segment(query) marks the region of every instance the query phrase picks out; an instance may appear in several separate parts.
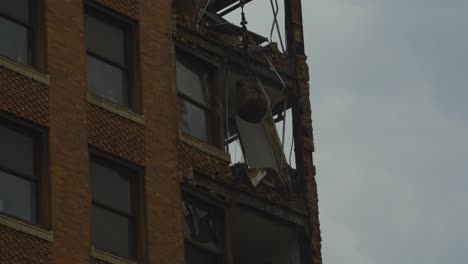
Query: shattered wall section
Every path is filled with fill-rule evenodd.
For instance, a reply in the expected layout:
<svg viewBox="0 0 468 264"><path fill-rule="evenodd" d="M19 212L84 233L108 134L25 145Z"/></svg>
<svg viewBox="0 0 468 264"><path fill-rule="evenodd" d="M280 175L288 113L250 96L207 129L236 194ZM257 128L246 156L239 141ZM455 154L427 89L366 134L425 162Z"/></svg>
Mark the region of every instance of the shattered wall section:
<svg viewBox="0 0 468 264"><path fill-rule="evenodd" d="M254 74L266 73L267 79L274 82L278 80L275 74L270 72L271 68L276 68L281 76L285 81L288 92L287 104L282 103L283 97L272 111L272 116L280 116L279 113L291 108L293 115L294 144L297 170L289 168L287 174L292 180L294 188L286 189L277 188L282 184L264 184L253 185L249 180L249 156L246 162L241 159L241 163L233 164L229 170L229 161L222 158L218 155L222 150L211 152L183 140L178 145L180 159L178 176L182 179L192 177L195 171L202 172L213 179L222 180L230 190L240 190L254 197L260 197L274 204L292 209L297 208L301 209L307 208L310 224L307 229L307 238L305 242L301 239L301 247L308 247L305 263L321 264L321 239L318 213L318 197L314 166L312 156L314 150L309 87L309 77L304 50L304 44L302 22L301 0L290 0L285 2L285 19L288 49L287 53L278 53L276 48L270 46L264 57L258 46L251 42L249 48L256 51L251 53L250 61ZM238 38L243 34L239 27L225 22L222 18L212 13L201 19L202 23L193 23L194 19L183 15L177 15L178 20L175 40L182 42L186 46L198 51L205 49L224 63L223 67L228 67L232 71L244 62L243 58L242 43ZM234 123L233 104L229 102L227 115L226 119ZM260 42L263 38L250 31L248 35L253 39L258 38ZM239 133L239 129L233 129L234 133L228 136L234 136ZM266 56L274 63L267 63ZM228 130L232 132L230 124ZM232 93L227 94L232 98ZM221 91L226 88L220 87ZM251 142L247 144L256 145Z"/></svg>

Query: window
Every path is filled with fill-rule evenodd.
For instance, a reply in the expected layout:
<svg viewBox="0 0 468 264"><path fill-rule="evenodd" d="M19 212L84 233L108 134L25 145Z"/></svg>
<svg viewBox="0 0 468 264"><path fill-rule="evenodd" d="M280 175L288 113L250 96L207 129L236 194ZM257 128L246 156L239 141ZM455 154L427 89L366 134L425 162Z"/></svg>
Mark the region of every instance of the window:
<svg viewBox="0 0 468 264"><path fill-rule="evenodd" d="M2 1L0 4L0 33L2 37L0 43L0 54L10 58L11 59L24 64L32 64L32 53L31 49L32 43L32 34L31 11L30 0L16 0L14 1Z"/></svg>
<svg viewBox="0 0 468 264"><path fill-rule="evenodd" d="M182 202L183 220L185 243L184 242L185 254L185 264L196 264L200 263L209 264L214 264L223 263L224 231L224 215L223 210L211 205L204 203L189 196L185 195Z"/></svg>
<svg viewBox="0 0 468 264"><path fill-rule="evenodd" d="M136 258L136 220L135 187L136 177L138 173L120 164L92 155L90 172L91 176L92 202L92 243L95 248L109 252L122 257Z"/></svg>
<svg viewBox="0 0 468 264"><path fill-rule="evenodd" d="M40 135L34 131L30 131L11 123L0 120L0 211L32 223L37 223L39 220L38 208L40 204L37 198L39 197L40 178L39 174L41 163L39 158L40 140Z"/></svg>
<svg viewBox="0 0 468 264"><path fill-rule="evenodd" d="M131 25L127 23L106 15L100 14L94 9L89 9L84 17L87 53L87 76L88 88L92 94L129 108L134 107L133 96L130 91L132 78L130 68L130 57L134 54L130 54Z"/></svg>
<svg viewBox="0 0 468 264"><path fill-rule="evenodd" d="M199 61L185 57L178 56L176 62L176 69L178 96L179 128L183 131L198 139L207 143L213 144L212 129L212 94L213 74L209 66Z"/></svg>
<svg viewBox="0 0 468 264"><path fill-rule="evenodd" d="M298 231L298 226L292 225L287 222L275 219L275 218L244 207L232 207L229 211L230 243L232 260L232 264L289 264L312 263L302 261L300 239L300 235Z"/></svg>

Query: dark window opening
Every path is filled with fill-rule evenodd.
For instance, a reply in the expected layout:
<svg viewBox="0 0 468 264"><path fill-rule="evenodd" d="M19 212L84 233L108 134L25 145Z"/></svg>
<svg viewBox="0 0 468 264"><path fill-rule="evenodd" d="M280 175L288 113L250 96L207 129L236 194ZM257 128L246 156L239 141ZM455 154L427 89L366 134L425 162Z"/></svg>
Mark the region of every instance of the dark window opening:
<svg viewBox="0 0 468 264"><path fill-rule="evenodd" d="M117 19L110 18L93 9L87 11L84 17L87 54L87 76L88 88L91 93L117 104L130 108L135 108L135 97L130 90L132 85L131 58L131 46L132 34L131 25Z"/></svg>
<svg viewBox="0 0 468 264"><path fill-rule="evenodd" d="M136 232L135 183L136 172L119 164L93 156L90 169L91 177L92 203L92 242L94 247L122 257L136 258Z"/></svg>
<svg viewBox="0 0 468 264"><path fill-rule="evenodd" d="M268 218L266 216L240 208L231 208L229 214L230 234L232 258L232 264L298 264L303 263L301 255L302 250L300 244L299 233L294 227L279 221Z"/></svg>
<svg viewBox="0 0 468 264"><path fill-rule="evenodd" d="M183 222L185 242L184 244L185 252L185 264L192 264L205 263L208 264L216 264L223 263L224 255L224 216L223 210L198 200L192 197L185 195L182 202Z"/></svg>
<svg viewBox="0 0 468 264"><path fill-rule="evenodd" d="M202 141L210 144L214 144L213 135L212 98L213 72L207 64L192 58L188 58L184 53L177 56L176 65L176 71L178 95L179 126L180 130Z"/></svg>
<svg viewBox="0 0 468 264"><path fill-rule="evenodd" d="M2 41L0 41L0 54L20 63L32 65L33 61L32 50L32 45L33 27L31 21L31 6L30 0L16 0L14 1L9 1L0 5L0 33L2 36Z"/></svg>
<svg viewBox="0 0 468 264"><path fill-rule="evenodd" d="M14 125L0 122L0 211L32 223L38 223L38 204L39 206L38 196L40 184L39 169L39 136L37 133L23 129Z"/></svg>

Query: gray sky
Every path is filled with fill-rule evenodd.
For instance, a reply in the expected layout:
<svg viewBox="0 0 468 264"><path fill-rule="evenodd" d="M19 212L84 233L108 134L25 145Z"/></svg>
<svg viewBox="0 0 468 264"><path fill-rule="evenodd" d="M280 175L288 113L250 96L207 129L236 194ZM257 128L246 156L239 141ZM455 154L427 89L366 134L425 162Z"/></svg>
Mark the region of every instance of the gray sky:
<svg viewBox="0 0 468 264"><path fill-rule="evenodd" d="M311 95L316 151L314 159L317 167L324 264L413 264L468 263L468 20L468 0L303 0L304 26L311 81ZM269 0L258 0L252 3L247 14L250 29L260 32L268 32L271 18Z"/></svg>

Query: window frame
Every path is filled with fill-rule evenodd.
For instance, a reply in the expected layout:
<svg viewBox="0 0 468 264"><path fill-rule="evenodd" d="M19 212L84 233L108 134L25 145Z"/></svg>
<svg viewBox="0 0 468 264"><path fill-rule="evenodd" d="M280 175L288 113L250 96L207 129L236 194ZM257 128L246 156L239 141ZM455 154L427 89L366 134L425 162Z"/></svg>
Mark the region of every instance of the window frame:
<svg viewBox="0 0 468 264"><path fill-rule="evenodd" d="M207 114L207 126L208 142L197 138L196 139L206 144L211 145L219 149L224 149L223 143L224 139L223 132L224 134L224 128L220 125L223 123L222 118L223 114L217 114L223 107L224 102L221 98L220 86L222 89L222 78L219 73L222 72L222 67L220 63L201 51L192 50L179 43L175 43L175 64L174 68L177 73L177 62L181 57L183 62L193 65L202 64L207 66L210 74L209 101L209 107L201 103L180 91L179 90L177 84L177 74L175 73L177 97L189 103L203 111ZM179 130L193 138L196 138L188 132L183 131L179 126Z"/></svg>
<svg viewBox="0 0 468 264"><path fill-rule="evenodd" d="M92 162L96 162L115 169L120 173L124 174L129 181L130 187L130 202L133 214L132 216L127 213L95 201L91 192L91 210L95 206L101 209L127 218L131 226L130 233L131 237L129 242L130 256L121 256L103 249L94 246L92 239L93 222L91 214L90 226L91 234L91 245L97 249L119 257L135 260L140 260L144 259L145 245L145 202L143 168L136 164L94 147L90 145L89 152L89 168L90 166L89 181L91 186L92 182L92 177L91 170Z"/></svg>
<svg viewBox="0 0 468 264"><path fill-rule="evenodd" d="M33 161L34 159L33 175L34 179L23 174L10 169L0 167L0 170L18 178L35 184L34 195L30 197L35 199L34 207L30 209L34 210L34 220L25 219L0 210L0 214L8 216L23 222L37 226L48 230L51 226L50 209L50 186L49 163L48 134L48 129L42 126L20 118L0 110L0 126L6 127L20 134L28 136L32 139L33 149Z"/></svg>
<svg viewBox="0 0 468 264"><path fill-rule="evenodd" d="M86 28L84 28L84 42L86 53L86 57L90 56L99 61L116 68L123 72L125 77L124 90L125 96L123 104L110 101L108 98L92 93L88 86L88 91L94 95L105 100L140 114L142 113L141 100L141 96L139 86L139 68L138 29L138 21L117 12L103 5L90 0L85 0L84 5L83 18L86 16L91 16L103 23L116 27L122 30L124 36L123 43L124 65L121 64L89 50L86 43Z"/></svg>
<svg viewBox="0 0 468 264"><path fill-rule="evenodd" d="M183 230L184 248L184 259L185 257L185 248L186 242L198 250L217 257L217 264L230 263L229 257L230 253L228 226L228 220L226 208L223 204L214 200L189 187L182 183L181 192L181 207L185 201L195 205L202 205L202 208L208 208L212 211L217 211L221 218L222 226L220 231L222 236L218 250L202 245L192 239L188 238ZM182 213L182 229L184 229L183 224L184 222Z"/></svg>

